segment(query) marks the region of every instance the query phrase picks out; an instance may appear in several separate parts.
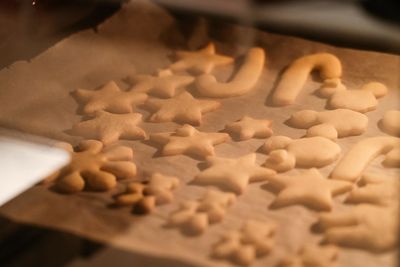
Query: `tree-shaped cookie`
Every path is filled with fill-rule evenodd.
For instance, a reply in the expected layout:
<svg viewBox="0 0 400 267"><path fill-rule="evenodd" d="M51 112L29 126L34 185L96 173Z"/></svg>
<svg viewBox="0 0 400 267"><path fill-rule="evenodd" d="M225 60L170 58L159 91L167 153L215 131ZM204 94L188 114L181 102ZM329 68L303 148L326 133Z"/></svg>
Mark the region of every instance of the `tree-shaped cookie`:
<svg viewBox="0 0 400 267"><path fill-rule="evenodd" d="M189 92L184 92L174 97L169 99L149 99L146 103L146 107L147 107L154 112L151 116L149 120L151 122L169 122L174 121L180 123L187 123L193 125L200 125L202 120L202 114L208 112L212 111L216 109L220 106L220 103L216 101L195 99Z"/></svg>
<svg viewBox="0 0 400 267"><path fill-rule="evenodd" d="M221 55L215 53L215 47L213 43L209 43L206 47L197 51L176 51L176 56L179 60L169 66L174 71L184 71L184 70L193 72L197 74L200 73L209 73L217 66L227 65L233 63L234 59L230 57Z"/></svg>
<svg viewBox="0 0 400 267"><path fill-rule="evenodd" d="M359 89L348 90L342 83L340 79L326 79L323 86L319 90L319 94L323 97L328 98L328 102L327 107L334 109L348 109L364 113L370 111L375 110L378 104L378 99L386 95L388 90L384 84L377 82L371 82L364 85Z"/></svg>
<svg viewBox="0 0 400 267"><path fill-rule="evenodd" d="M259 166L256 162L256 153L251 153L235 159L229 158L211 157L207 157L207 163L209 167L197 175L194 180L194 183L200 185L214 185L226 190L228 190L238 194L242 194L249 183L254 182L264 181L274 176L276 172L270 169Z"/></svg>
<svg viewBox="0 0 400 267"><path fill-rule="evenodd" d="M246 220L240 230L232 231L225 234L220 241L214 246L212 256L223 259L228 259L237 264L247 266L252 263L256 259L262 257L268 254L274 245L274 236L276 229L275 223L252 220Z"/></svg>
<svg viewBox="0 0 400 267"><path fill-rule="evenodd" d="M178 187L180 183L179 179L175 177L171 176L167 176L156 172L145 182L135 182L128 184L125 192L115 197L115 204L119 206L124 206L129 205L133 206L133 211L137 213L143 214L152 212L155 209L156 205L160 205L168 203L172 201L174 197L172 191Z"/></svg>
<svg viewBox="0 0 400 267"><path fill-rule="evenodd" d="M338 251L337 247L330 245L321 246L319 245L306 245L296 255L284 258L280 263L279 267L332 267L336 266Z"/></svg>
<svg viewBox="0 0 400 267"><path fill-rule="evenodd" d="M272 121L270 120L255 119L248 116L244 116L244 117L237 121L226 125L225 130L234 134L238 136L240 140L247 140L251 138L265 138L270 137L273 133L272 128L271 130Z"/></svg>
<svg viewBox="0 0 400 267"><path fill-rule="evenodd" d="M315 136L322 136L334 140L338 138L363 134L366 130L368 125L368 117L361 113L346 109L338 109L334 110L318 112L311 110L304 110L293 113L288 121L289 125L296 128L308 129L306 136L310 137Z"/></svg>
<svg viewBox="0 0 400 267"><path fill-rule="evenodd" d="M232 193L228 193L213 189L208 189L205 195L200 199L196 201L187 201L182 203L180 209L171 214L169 220L169 224L173 226L181 226L183 231L184 232L190 234L201 234L207 229L210 224L214 224L220 222L224 219L226 211L236 200L236 196Z"/></svg>
<svg viewBox="0 0 400 267"><path fill-rule="evenodd" d="M156 133L150 135L150 140L163 144L162 155L167 156L182 154L194 155L203 157L215 155L213 146L230 140L229 134L223 133L211 133L201 132L197 130L192 126L186 124L179 128L173 133Z"/></svg>
<svg viewBox="0 0 400 267"><path fill-rule="evenodd" d="M387 206L393 205L399 203L399 189L400 184L397 177L382 177L381 175L373 174L365 174L361 179L359 184L360 186L353 189L347 197L346 202L351 203L359 204L360 203L366 203L378 205Z"/></svg>
<svg viewBox="0 0 400 267"><path fill-rule="evenodd" d="M303 205L316 210L331 210L333 205L333 196L344 193L352 189L352 184L350 182L327 179L321 175L317 169L313 168L302 172L300 174L287 176L288 175L279 175L269 179L269 185L276 187L279 191L275 200L271 205L276 208L292 205Z"/></svg>
<svg viewBox="0 0 400 267"><path fill-rule="evenodd" d="M133 112L133 107L138 104L143 104L147 98L147 94L142 92L132 91L122 91L114 81L110 81L98 90L93 90L77 89L74 94L78 101L84 103L83 112L86 114L91 115L98 111L102 110L114 113L129 113Z"/></svg>
<svg viewBox="0 0 400 267"><path fill-rule="evenodd" d="M376 252L381 252L390 250L396 248L399 242L398 229L398 206L394 207L381 207L367 204L363 204L354 207L350 210L324 214L320 215L319 222L319 226L324 230L325 238L327 242L341 246L350 247L368 250Z"/></svg>
<svg viewBox="0 0 400 267"><path fill-rule="evenodd" d="M321 167L328 165L335 161L340 155L341 149L339 145L329 139L322 137L311 137L296 139L292 139L285 136L274 136L269 138L263 146L262 150L269 154L264 164L264 166L275 170L279 172L282 172L290 170L296 167L306 168Z"/></svg>
<svg viewBox="0 0 400 267"><path fill-rule="evenodd" d="M73 126L69 133L76 136L81 136L87 139L95 139L99 140L106 145L115 142L120 138L134 140L139 139L143 139L147 136L144 130L137 126L142 121L142 116L140 113L114 114L104 111L99 111L94 118L80 122L74 125Z"/></svg>
<svg viewBox="0 0 400 267"><path fill-rule="evenodd" d="M130 148L123 146L114 146L103 151L103 144L96 140L86 140L81 142L74 152L72 145L65 143L61 143L56 145L65 149L71 153L71 163L46 179L46 183L54 181L56 189L65 193L73 193L81 191L86 188L97 191L106 191L115 187L117 178L122 178L127 179L135 177L136 173L136 165L132 162L133 154Z"/></svg>
<svg viewBox="0 0 400 267"><path fill-rule="evenodd" d="M177 89L184 87L190 84L194 81L194 77L186 75L178 75L174 74L168 69L159 71L157 76L147 75L136 75L129 77L129 81L134 85L131 89L132 92L145 92L161 98L168 98L173 97L176 93Z"/></svg>

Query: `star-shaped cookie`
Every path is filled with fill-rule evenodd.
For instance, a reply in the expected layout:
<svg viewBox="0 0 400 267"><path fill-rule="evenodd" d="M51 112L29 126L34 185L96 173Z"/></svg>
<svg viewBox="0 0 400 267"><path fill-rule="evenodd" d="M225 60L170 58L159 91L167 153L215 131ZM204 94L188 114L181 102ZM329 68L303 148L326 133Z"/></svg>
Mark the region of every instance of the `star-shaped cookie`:
<svg viewBox="0 0 400 267"><path fill-rule="evenodd" d="M252 153L235 159L215 157L207 157L207 162L209 167L195 177L194 182L200 185L214 185L234 192L238 194L242 194L249 183L254 182L263 181L272 178L276 173L275 171L260 166L256 164L256 153Z"/></svg>
<svg viewBox="0 0 400 267"><path fill-rule="evenodd" d="M248 116L244 116L244 117L237 121L226 125L225 129L229 132L233 132L233 133L237 134L240 140L247 140L254 137L257 138L266 138L274 134L271 128L272 120L265 120L255 119Z"/></svg>
<svg viewBox="0 0 400 267"><path fill-rule="evenodd" d="M114 81L110 81L98 90L93 90L77 89L74 94L78 101L84 103L83 112L90 115L98 111L103 110L108 111L114 113L131 113L133 110L133 106L144 103L148 96L144 92L130 91L122 91Z"/></svg>
<svg viewBox="0 0 400 267"><path fill-rule="evenodd" d="M220 102L209 100L199 100L194 98L190 93L186 92L182 92L182 93L172 98L168 99L150 99L146 102L146 106L150 109L156 111L150 117L150 122L167 122L174 121L180 123L187 123L193 125L200 125L202 118L202 114L208 112L212 111L216 109L220 106Z"/></svg>
<svg viewBox="0 0 400 267"><path fill-rule="evenodd" d="M78 123L73 126L69 133L76 136L81 136L87 139L96 139L101 141L105 145L115 142L119 139L142 139L146 137L144 130L137 126L141 121L142 115L138 113L118 114L114 114L104 111L99 111L94 118L84 121Z"/></svg>
<svg viewBox="0 0 400 267"><path fill-rule="evenodd" d="M169 98L174 96L178 88L184 87L188 85L194 81L194 77L186 75L179 75L173 74L170 69L159 71L157 76L145 75L134 75L128 79L135 85L130 89L135 92L145 92L161 98Z"/></svg>
<svg viewBox="0 0 400 267"><path fill-rule="evenodd" d="M280 207L299 204L304 205L310 208L318 210L331 210L333 203L332 197L339 194L349 191L352 187L352 183L338 180L327 179L322 176L317 169L313 168L302 172L301 174L290 176L280 175L269 180L271 185L281 189L272 205L275 207Z"/></svg>
<svg viewBox="0 0 400 267"><path fill-rule="evenodd" d="M197 130L191 125L186 124L179 128L173 133L158 133L150 135L150 140L163 144L162 155L167 156L182 154L186 154L200 156L204 157L214 155L214 145L216 145L228 141L230 138L228 134L224 133L209 133L201 132Z"/></svg>
<svg viewBox="0 0 400 267"><path fill-rule="evenodd" d="M215 47L213 43L209 43L206 47L197 51L177 51L176 55L179 60L171 65L170 68L174 71L180 71L187 70L192 71L196 73L210 73L215 66L225 65L233 63L233 58L231 57L219 55L215 53Z"/></svg>

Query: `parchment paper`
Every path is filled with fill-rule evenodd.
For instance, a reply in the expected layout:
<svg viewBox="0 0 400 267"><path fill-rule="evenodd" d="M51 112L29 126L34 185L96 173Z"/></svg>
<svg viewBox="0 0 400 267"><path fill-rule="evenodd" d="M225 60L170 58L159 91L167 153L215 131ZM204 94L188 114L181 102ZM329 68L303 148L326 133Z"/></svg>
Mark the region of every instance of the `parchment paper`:
<svg viewBox="0 0 400 267"><path fill-rule="evenodd" d="M78 88L93 89L112 79L117 81L123 88L128 88L123 79L133 73L153 73L158 69L166 67L172 62L170 57L176 49L196 49L212 40L220 53L235 56L243 56L249 44L263 47L267 53L266 67L257 87L245 96L221 100L223 106L216 111L205 115L200 130L209 131L221 131L226 123L234 121L245 115L273 119L274 134L300 138L306 131L288 127L284 123L294 111L305 109L323 110L327 101L312 94L320 85L318 78L310 79L294 105L282 108L268 106L268 96L274 87L280 72L294 59L302 55L324 51L333 53L339 57L344 69L344 81L351 89L373 80L385 83L390 89L390 94L380 100L378 109L369 113L369 130L361 136L345 138L338 140L344 154L355 142L369 136L384 135L376 125L386 109L399 109L400 61L399 56L339 48L290 37L277 35L222 23L216 25L203 21L188 29L188 25L175 20L165 11L144 1L133 1L97 29L80 32L60 42L29 62L17 62L0 72L0 125L27 132L67 141L76 144L80 138L70 136L64 132L83 117L77 113L79 106L69 93ZM229 262L212 260L209 256L212 247L224 231L238 228L245 218L278 222L279 227L276 236L276 244L271 254L256 261L253 266L274 266L284 254L296 252L303 244L320 242L322 235L310 231L311 225L315 223L318 213L299 205L274 210L267 208L276 195L266 190L263 183L250 184L245 192L229 210L224 222L212 226L203 235L194 237L186 236L176 228L169 228L165 225L169 212L176 210L180 201L199 198L207 188L190 184L191 179L199 172L198 165L201 161L185 156L155 157L158 148L141 141L119 141L134 149L140 179L144 171L159 171L169 175L177 175L183 184L176 192L176 201L168 205L161 206L153 214L144 217L132 215L130 208L111 209L112 196L122 190L122 186L108 193L85 192L74 195L64 195L56 193L43 186L37 186L29 190L0 209L1 214L13 220L63 230L151 257L165 258L163 266L170 266L178 261L190 266L231 266ZM342 248L340 252L338 266L395 266L395 252L374 254L360 250ZM248 141L227 143L216 146L216 155L224 157L235 157L256 151L265 140L253 139ZM144 122L140 125L149 133L174 130L178 125L174 123L157 124ZM399 175L398 169L383 169L378 158L366 171L380 172L385 175ZM232 71L232 67L218 68L215 73L219 79L227 79ZM336 197L334 211L352 208L341 203L345 196ZM336 164L320 169L326 176ZM258 153L258 163L262 163L266 156ZM146 119L149 113L140 109ZM196 88L189 88L194 94Z"/></svg>

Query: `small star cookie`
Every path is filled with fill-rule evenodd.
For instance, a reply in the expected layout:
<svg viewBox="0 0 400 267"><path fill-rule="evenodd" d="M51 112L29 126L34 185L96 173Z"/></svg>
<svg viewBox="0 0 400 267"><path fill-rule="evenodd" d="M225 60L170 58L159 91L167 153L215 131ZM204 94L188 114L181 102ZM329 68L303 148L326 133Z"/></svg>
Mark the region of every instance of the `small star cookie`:
<svg viewBox="0 0 400 267"><path fill-rule="evenodd" d="M96 140L86 140L81 142L75 150L69 143L59 143L55 146L66 149L71 155L71 163L45 179L44 183L49 183L55 181L55 186L58 191L65 193L75 193L83 190L86 188L97 191L106 191L115 187L117 178L122 178L129 179L136 176L136 165L132 162L133 154L130 148L123 146L114 146L103 151L103 144Z"/></svg>
<svg viewBox="0 0 400 267"><path fill-rule="evenodd" d="M209 133L201 132L197 130L192 126L186 124L179 128L173 133L158 133L150 135L150 140L160 143L164 144L162 151L162 155L167 156L182 154L192 154L204 157L214 155L214 145L216 145L228 141L230 138L228 134L224 133Z"/></svg>
<svg viewBox="0 0 400 267"><path fill-rule="evenodd" d="M273 133L271 128L272 120L264 120L254 119L248 116L244 116L243 118L237 121L225 126L226 131L231 132L238 134L240 140L247 140L254 137L257 138L265 138L270 137Z"/></svg>
<svg viewBox="0 0 400 267"><path fill-rule="evenodd" d="M187 123L193 125L200 125L202 118L202 114L208 112L212 111L216 109L220 106L220 103L216 101L206 100L199 100L194 98L189 92L184 92L174 97L169 99L150 99L146 102L146 106L150 109L155 110L155 113L152 114L149 120L152 122L167 122L174 121L180 123Z"/></svg>
<svg viewBox="0 0 400 267"><path fill-rule="evenodd" d="M222 240L214 246L212 255L216 258L227 258L240 265L247 266L249 265L257 258L267 255L274 246L274 236L276 229L275 223L252 220L247 220L245 222L240 230L233 231L229 232L222 236Z"/></svg>
<svg viewBox="0 0 400 267"><path fill-rule="evenodd" d="M269 180L270 184L281 189L272 205L275 207L282 207L292 205L300 204L316 210L331 210L333 203L332 196L344 193L352 189L352 183L344 181L333 180L324 178L317 169L314 168L307 170L298 175L288 176L280 175Z"/></svg>
<svg viewBox="0 0 400 267"><path fill-rule="evenodd" d="M98 111L104 110L109 112L116 113L131 113L133 110L133 106L144 103L148 96L144 92L126 91L122 91L114 81L110 81L98 90L93 90L77 89L74 94L78 101L84 103L83 112L86 114L91 115Z"/></svg>
<svg viewBox="0 0 400 267"><path fill-rule="evenodd" d="M257 182L266 180L274 176L277 172L260 166L256 164L256 153L252 153L235 159L215 157L207 157L208 168L196 176L194 180L195 183L201 185L215 185L227 190L233 191L238 194L242 194L249 182Z"/></svg>
<svg viewBox="0 0 400 267"><path fill-rule="evenodd" d="M99 111L94 118L74 124L70 132L71 134L77 136L81 136L88 139L96 139L101 141L105 145L115 142L120 138L127 139L142 139L146 137L145 131L137 126L141 121L142 115L138 113L120 114L114 114L104 111Z"/></svg>
<svg viewBox="0 0 400 267"><path fill-rule="evenodd" d="M160 70L157 76L145 75L135 75L129 78L130 82L134 83L134 86L130 89L134 92L145 92L161 98L169 98L174 96L178 88L184 87L190 84L194 81L194 77L186 75L178 75L174 74L169 70Z"/></svg>
<svg viewBox="0 0 400 267"><path fill-rule="evenodd" d="M215 66L227 65L233 63L234 59L231 57L219 55L215 53L215 47L213 43L209 43L206 47L197 51L177 51L176 55L179 60L171 65L170 68L174 71L180 71L187 70L192 71L196 73L210 73Z"/></svg>
<svg viewBox="0 0 400 267"><path fill-rule="evenodd" d="M338 251L337 247L330 245L323 246L313 245L306 245L299 251L298 255L290 257L284 258L279 266L280 267L333 267L337 261Z"/></svg>

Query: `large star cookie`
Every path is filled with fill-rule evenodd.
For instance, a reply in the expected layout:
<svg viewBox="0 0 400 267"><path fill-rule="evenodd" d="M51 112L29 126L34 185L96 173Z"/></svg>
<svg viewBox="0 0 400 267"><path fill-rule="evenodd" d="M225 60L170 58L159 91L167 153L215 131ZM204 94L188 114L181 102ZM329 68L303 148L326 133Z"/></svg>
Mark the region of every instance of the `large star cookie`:
<svg viewBox="0 0 400 267"><path fill-rule="evenodd" d="M212 111L216 109L220 106L220 103L216 101L206 100L201 100L195 99L192 95L187 92L184 92L174 97L169 99L150 99L146 102L146 106L156 112L150 116L150 122L166 122L175 121L179 123L188 123L194 125L199 125L201 122L203 113Z"/></svg>
<svg viewBox="0 0 400 267"><path fill-rule="evenodd" d="M81 136L87 139L96 139L101 141L105 145L115 142L119 139L142 139L146 137L145 131L137 126L141 121L142 115L138 113L118 114L114 114L104 111L99 111L94 118L75 124L70 131L71 134L77 136Z"/></svg>
<svg viewBox="0 0 400 267"><path fill-rule="evenodd" d="M214 157L207 157L208 168L196 176L194 182L201 185L215 185L234 192L238 194L242 194L249 182L257 182L266 180L274 176L276 172L270 169L264 168L256 164L256 153L252 153L235 159Z"/></svg>
<svg viewBox="0 0 400 267"><path fill-rule="evenodd" d="M300 204L318 210L331 210L333 203L332 196L334 196L345 192L351 190L352 186L350 182L327 179L322 176L317 169L314 168L307 170L298 175L288 176L280 175L270 179L270 184L281 189L272 205L272 206L277 207Z"/></svg>
<svg viewBox="0 0 400 267"><path fill-rule="evenodd" d="M206 47L197 51L177 51L176 55L179 60L171 65L170 68L174 71L178 71L187 70L192 71L196 73L210 73L215 66L225 65L233 63L233 58L216 54L215 51L215 47L213 43L209 43Z"/></svg>
<svg viewBox="0 0 400 267"><path fill-rule="evenodd" d="M103 144L96 140L86 140L81 142L75 151L71 145L67 143L59 143L57 146L65 149L71 153L71 162L59 171L50 176L45 179L45 183L49 183L55 180L55 185L58 190L64 193L73 193L81 191L87 188L97 191L106 191L115 187L117 178L133 178L136 174L136 165L132 162L133 154L130 148L122 146L114 146L103 151Z"/></svg>
<svg viewBox="0 0 400 267"><path fill-rule="evenodd" d="M90 115L98 111L103 110L108 111L114 113L131 113L133 110L133 106L144 103L148 96L144 92L130 91L122 91L114 81L110 81L98 90L93 90L77 89L74 94L77 100L84 103L83 112Z"/></svg>
<svg viewBox="0 0 400 267"><path fill-rule="evenodd" d="M271 127L272 121L270 120L264 120L254 119L248 116L244 116L243 118L235 122L226 125L226 130L234 133L238 135L240 140L246 140L254 137L259 138L267 138L273 134Z"/></svg>
<svg viewBox="0 0 400 267"><path fill-rule="evenodd" d="M194 77L186 75L178 75L174 74L169 70L163 70L158 72L158 76L144 75L134 75L128 79L135 85L130 89L134 92L144 92L149 93L158 97L165 98L169 98L174 96L177 89L188 85L194 81Z"/></svg>
<svg viewBox="0 0 400 267"><path fill-rule="evenodd" d="M164 144L162 151L162 155L167 156L182 154L186 154L200 156L204 157L214 155L214 145L216 145L228 141L230 138L228 134L224 133L209 133L201 132L197 130L193 127L187 124L179 128L173 133L158 133L150 135L150 140L160 143Z"/></svg>

